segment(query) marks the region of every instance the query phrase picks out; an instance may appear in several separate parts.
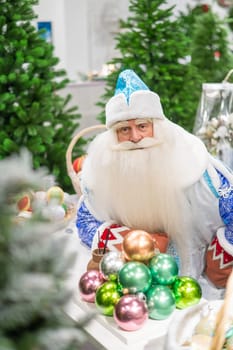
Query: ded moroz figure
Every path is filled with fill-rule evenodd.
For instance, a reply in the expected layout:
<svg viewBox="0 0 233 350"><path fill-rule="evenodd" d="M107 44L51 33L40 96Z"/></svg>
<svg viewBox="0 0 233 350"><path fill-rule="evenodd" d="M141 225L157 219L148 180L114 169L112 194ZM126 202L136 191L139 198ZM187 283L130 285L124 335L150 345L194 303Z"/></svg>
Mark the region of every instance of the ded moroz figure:
<svg viewBox="0 0 233 350"><path fill-rule="evenodd" d="M93 249L109 240L109 249L118 247L123 239L124 233L130 230L144 230L154 237L161 252L166 252L176 257L181 275L191 276L199 281L203 290L203 297L214 298L222 297L227 278L232 269L233 257L233 175L220 161L212 157L201 140L172 122L165 116L158 94L150 90L134 71L128 69L121 72L117 81L115 94L106 104L106 130L96 136L89 146L80 175L82 195L79 202L77 218L78 233L82 242Z"/></svg>

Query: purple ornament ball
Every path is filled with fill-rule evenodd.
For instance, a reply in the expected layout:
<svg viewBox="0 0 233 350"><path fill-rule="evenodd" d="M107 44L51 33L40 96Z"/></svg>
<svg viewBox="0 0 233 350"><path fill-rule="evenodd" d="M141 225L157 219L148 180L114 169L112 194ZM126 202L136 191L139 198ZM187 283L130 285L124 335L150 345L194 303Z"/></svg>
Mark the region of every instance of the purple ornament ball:
<svg viewBox="0 0 233 350"><path fill-rule="evenodd" d="M97 288L105 282L105 281L104 277L100 271L94 270L89 270L82 275L79 281L79 288L80 294L82 299L87 302L94 303L95 299L95 295Z"/></svg>
<svg viewBox="0 0 233 350"><path fill-rule="evenodd" d="M140 299L139 297L135 295L128 294L123 296L122 296L118 302L115 306L114 313L114 319L119 327L124 330L129 331L133 331L137 330L143 326L148 319L148 311L147 306L144 300Z"/></svg>

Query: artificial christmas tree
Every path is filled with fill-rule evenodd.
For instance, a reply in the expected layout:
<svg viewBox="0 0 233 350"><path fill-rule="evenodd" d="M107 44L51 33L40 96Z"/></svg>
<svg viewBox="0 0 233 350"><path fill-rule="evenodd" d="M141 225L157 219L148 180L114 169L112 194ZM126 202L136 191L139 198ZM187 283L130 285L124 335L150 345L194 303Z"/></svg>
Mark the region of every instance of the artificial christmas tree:
<svg viewBox="0 0 233 350"><path fill-rule="evenodd" d="M116 71L107 77L107 85L105 95L99 105L103 107L107 100L113 96L116 82L116 78L121 70L126 69L132 69L140 76L141 76L148 87L160 95L165 114L168 118L177 123L190 130L192 129L201 86L200 79L196 72L195 68L186 58L189 53L190 39L180 28L180 20L174 18L173 7L166 6L167 1L159 0L130 0L129 10L130 14L127 20L120 20L120 31L116 36L116 49L118 49L121 55L113 59L110 63L116 66ZM104 115L102 114L99 119L104 122Z"/></svg>
<svg viewBox="0 0 233 350"><path fill-rule="evenodd" d="M209 6L207 11L206 9L201 15L196 15L192 28L191 38L192 38L191 50L190 51L192 63L197 69L202 78L203 82L219 83L223 80L227 73L233 66L233 55L231 51L227 27L227 23L220 19L218 15L212 11Z"/></svg>
<svg viewBox="0 0 233 350"><path fill-rule="evenodd" d="M232 86L225 78L228 72L233 66L233 57L230 46L229 32L227 26L227 21L222 19L215 13L214 13L210 5L205 4L199 5L192 8L188 5L186 14L181 14L183 31L192 39L190 49L191 62L196 68L202 78L202 93L200 90L200 101L196 115L193 132L197 134L204 142L209 152L223 161L230 167L232 167L232 124L231 120L232 108Z"/></svg>
<svg viewBox="0 0 233 350"><path fill-rule="evenodd" d="M228 24L232 32L233 30L233 3L232 5L229 9L228 18Z"/></svg>
<svg viewBox="0 0 233 350"><path fill-rule="evenodd" d="M64 98L55 93L59 90L64 88L68 82L65 71L56 69L58 59L53 54L53 46L45 41L32 23L36 16L33 11L33 6L39 2L35 0L14 0L10 1L0 0L0 119L0 160L15 152L24 146L33 154L33 167L46 166L56 177L58 182L65 191L72 188L69 178L66 173L65 156L65 151L78 124L78 120L81 116L77 112L77 106L67 108L71 97L69 94ZM80 149L76 154L76 156L84 152Z"/></svg>
<svg viewBox="0 0 233 350"><path fill-rule="evenodd" d="M45 173L40 170L32 171L30 158L28 153L22 153L20 157L16 156L0 161L0 260L1 264L0 285L0 349L9 350L59 350L86 349L87 340L92 349L96 349L87 336L83 329L84 325L93 315L89 315L79 323L74 323L65 312L66 306L72 296L74 286L70 285L68 278L70 270L74 265L76 254L74 250L67 249L69 240L61 231L56 232L57 225L42 218L39 213L35 213L32 219L23 222L16 220L15 196L22 191L37 189Z"/></svg>

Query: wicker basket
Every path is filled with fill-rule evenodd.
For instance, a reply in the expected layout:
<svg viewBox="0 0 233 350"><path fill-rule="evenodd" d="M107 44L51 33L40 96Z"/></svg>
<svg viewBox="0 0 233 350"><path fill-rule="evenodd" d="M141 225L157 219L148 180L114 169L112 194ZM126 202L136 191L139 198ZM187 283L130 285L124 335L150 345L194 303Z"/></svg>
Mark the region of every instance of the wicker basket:
<svg viewBox="0 0 233 350"><path fill-rule="evenodd" d="M196 326L200 319L200 314L205 305L210 304L212 308L216 309L217 313L214 336L211 343L210 348L203 347L203 350L222 350L225 339L225 335L226 327L229 321L232 320L233 310L233 270L228 279L227 283L225 296L224 300L215 300L209 302L205 301L201 301L198 305L191 307L185 310L181 310L179 314L175 316L174 322L171 322L172 326L169 330L166 337L165 343L164 350L191 350L193 349L192 345L189 345L189 340L193 333Z"/></svg>
<svg viewBox="0 0 233 350"><path fill-rule="evenodd" d="M98 124L100 125L96 125L89 127L88 127L82 130L75 135L71 141L66 152L66 161L67 171L70 178L73 186L78 196L81 196L81 191L80 187L78 174L74 171L73 167L72 156L72 152L75 145L81 137L85 136L86 134L91 133L102 130L106 130L106 126L102 124Z"/></svg>

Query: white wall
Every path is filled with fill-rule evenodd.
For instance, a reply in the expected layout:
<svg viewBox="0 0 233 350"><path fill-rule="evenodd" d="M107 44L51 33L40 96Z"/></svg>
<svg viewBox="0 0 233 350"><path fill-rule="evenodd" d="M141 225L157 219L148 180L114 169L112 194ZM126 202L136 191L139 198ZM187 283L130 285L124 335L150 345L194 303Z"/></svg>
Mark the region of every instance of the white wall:
<svg viewBox="0 0 233 350"><path fill-rule="evenodd" d="M65 4L65 9L64 13L66 30L66 45L67 53L66 68L69 75L70 79L76 81L78 78L78 71L87 72L89 69L89 59L88 55L89 49L89 42L88 38L89 34L88 25L88 10L87 12L88 1L76 0L64 0Z"/></svg>
<svg viewBox="0 0 233 350"><path fill-rule="evenodd" d="M128 0L43 0L39 0L38 5L34 6L34 10L38 17L36 21L51 21L53 29L53 42L55 49L54 53L60 59L59 68L65 68L70 79L76 82L79 77L79 73L86 74L95 70L100 71L103 65L113 57L115 53L114 48L115 44L113 38L118 28L118 18L127 18L128 10Z"/></svg>

